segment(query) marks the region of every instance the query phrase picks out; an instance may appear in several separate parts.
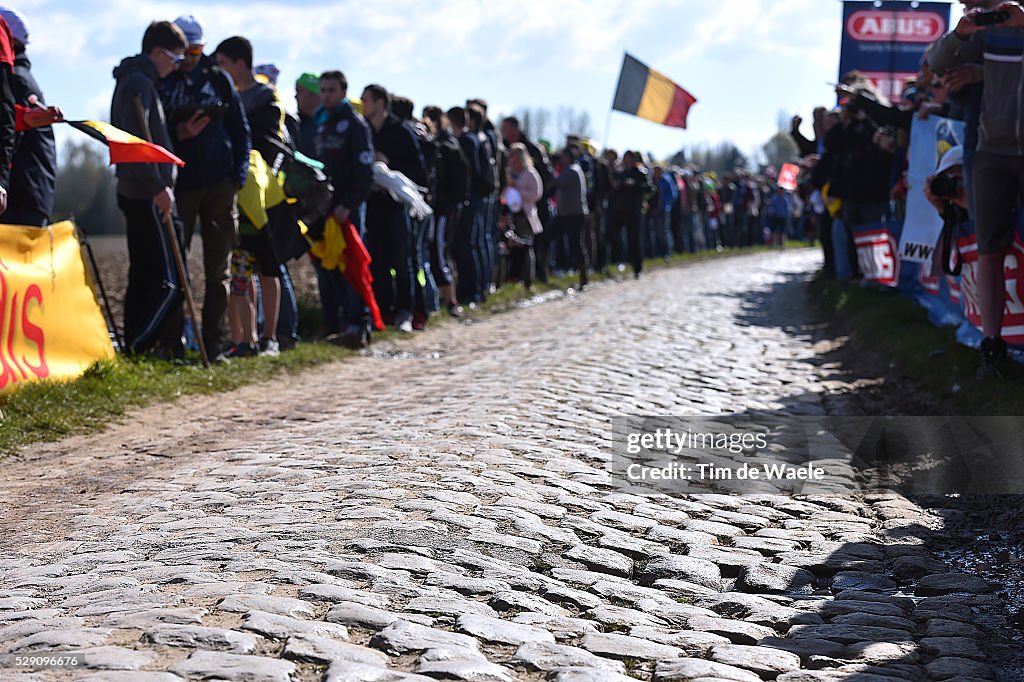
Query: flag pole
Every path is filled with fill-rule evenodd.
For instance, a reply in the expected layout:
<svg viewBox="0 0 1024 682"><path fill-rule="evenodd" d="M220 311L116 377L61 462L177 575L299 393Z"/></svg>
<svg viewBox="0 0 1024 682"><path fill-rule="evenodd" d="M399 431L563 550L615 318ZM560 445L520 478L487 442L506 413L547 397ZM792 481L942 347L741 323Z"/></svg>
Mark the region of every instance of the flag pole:
<svg viewBox="0 0 1024 682"><path fill-rule="evenodd" d="M602 152L608 148L608 138L609 138L613 109L610 107L607 115L602 142Z"/></svg>
<svg viewBox="0 0 1024 682"><path fill-rule="evenodd" d="M187 271L170 213L164 213L164 222L168 235L176 267L184 294L188 313L194 329L203 367L209 369L210 363L197 314ZM134 100L141 130L149 143L153 142L151 133L140 96L136 96Z"/></svg>

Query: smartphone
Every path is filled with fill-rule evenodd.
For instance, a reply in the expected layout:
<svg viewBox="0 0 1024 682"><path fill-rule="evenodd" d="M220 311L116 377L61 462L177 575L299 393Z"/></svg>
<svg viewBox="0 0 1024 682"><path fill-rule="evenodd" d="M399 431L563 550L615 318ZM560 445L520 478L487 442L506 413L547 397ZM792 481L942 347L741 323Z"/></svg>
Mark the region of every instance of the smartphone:
<svg viewBox="0 0 1024 682"><path fill-rule="evenodd" d="M973 22L977 26L989 26L1001 24L1009 20L1009 11L984 11L978 12L972 15Z"/></svg>

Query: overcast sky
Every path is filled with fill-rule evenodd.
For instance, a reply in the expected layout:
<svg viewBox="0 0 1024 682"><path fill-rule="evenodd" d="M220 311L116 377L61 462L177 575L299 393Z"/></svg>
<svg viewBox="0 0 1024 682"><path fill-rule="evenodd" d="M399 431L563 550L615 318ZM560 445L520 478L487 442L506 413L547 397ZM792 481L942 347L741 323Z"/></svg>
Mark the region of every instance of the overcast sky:
<svg viewBox="0 0 1024 682"><path fill-rule="evenodd" d="M838 0L735 0L711 3L698 0L517 0L356 1L348 0L280 2L225 0L191 4L150 0L106 0L102 3L46 0L19 0L15 5L28 20L33 69L49 103L59 104L69 118L107 118L114 82L110 72L123 56L138 53L142 34L150 19L170 19L193 11L203 21L209 51L224 37L242 34L254 42L257 62L274 62L281 71L280 91L287 108L294 108L292 83L300 72L341 68L357 96L364 85L375 81L414 100L418 111L425 104L454 105L473 95L488 99L492 113L508 113L521 107L573 107L588 112L597 141L602 140L624 50L670 77L697 97L686 131L667 128L619 113L612 114L609 145L638 148L664 158L684 146L732 140L749 153L777 130L780 111L808 116L813 106L835 100L826 84L837 79L842 5Z"/></svg>

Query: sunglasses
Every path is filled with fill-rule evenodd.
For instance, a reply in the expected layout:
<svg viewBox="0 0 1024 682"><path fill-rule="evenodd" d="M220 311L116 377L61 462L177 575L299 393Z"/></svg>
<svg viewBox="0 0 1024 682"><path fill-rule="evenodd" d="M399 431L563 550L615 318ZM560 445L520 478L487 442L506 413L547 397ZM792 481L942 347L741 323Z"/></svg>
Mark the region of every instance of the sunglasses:
<svg viewBox="0 0 1024 682"><path fill-rule="evenodd" d="M185 60L185 56L182 54L177 54L166 49L162 47L162 50L167 57L171 59L175 67L179 67Z"/></svg>
<svg viewBox="0 0 1024 682"><path fill-rule="evenodd" d="M204 46L202 45L196 45L194 46L190 46L186 49L185 54L187 56L200 56L203 54Z"/></svg>

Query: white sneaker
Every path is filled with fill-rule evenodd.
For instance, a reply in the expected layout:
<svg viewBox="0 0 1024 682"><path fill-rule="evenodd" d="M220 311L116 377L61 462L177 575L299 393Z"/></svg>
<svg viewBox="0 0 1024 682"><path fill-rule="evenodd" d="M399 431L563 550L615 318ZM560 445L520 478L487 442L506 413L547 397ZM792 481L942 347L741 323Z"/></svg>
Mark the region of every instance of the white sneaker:
<svg viewBox="0 0 1024 682"><path fill-rule="evenodd" d="M261 339L259 343L260 355L272 357L276 357L280 355L280 347L279 342L275 339Z"/></svg>

